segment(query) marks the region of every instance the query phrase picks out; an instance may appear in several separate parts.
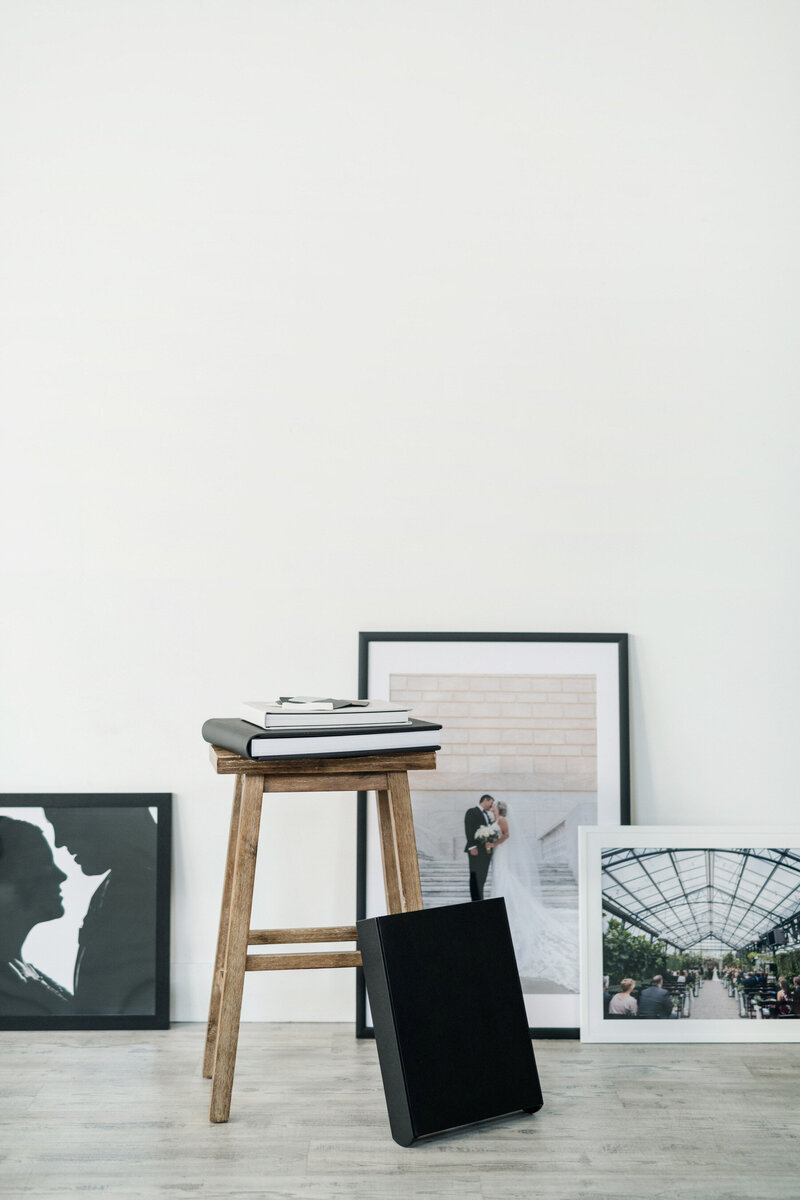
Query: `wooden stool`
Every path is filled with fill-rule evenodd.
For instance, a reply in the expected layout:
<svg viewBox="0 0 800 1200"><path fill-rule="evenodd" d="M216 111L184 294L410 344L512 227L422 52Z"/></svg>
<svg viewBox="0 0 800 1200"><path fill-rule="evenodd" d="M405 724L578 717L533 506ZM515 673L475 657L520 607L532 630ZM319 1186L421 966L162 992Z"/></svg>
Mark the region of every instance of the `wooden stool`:
<svg viewBox="0 0 800 1200"><path fill-rule="evenodd" d="M356 942L358 932L354 926L301 929L250 929L250 922L263 793L366 790L377 791L378 818L387 906L389 914L423 908L407 771L436 769L435 752L427 751L345 758L318 758L253 761L212 745L210 758L218 774L236 776L203 1070L203 1076L212 1079L210 1121L223 1123L229 1119L245 971L361 966L361 954L357 951L248 955L248 946L257 945Z"/></svg>

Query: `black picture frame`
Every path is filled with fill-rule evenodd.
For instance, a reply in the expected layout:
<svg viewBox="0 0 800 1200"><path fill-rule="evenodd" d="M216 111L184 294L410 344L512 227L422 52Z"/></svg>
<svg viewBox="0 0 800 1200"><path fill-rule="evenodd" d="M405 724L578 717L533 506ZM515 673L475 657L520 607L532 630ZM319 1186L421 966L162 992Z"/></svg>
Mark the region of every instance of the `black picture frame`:
<svg viewBox="0 0 800 1200"><path fill-rule="evenodd" d="M464 673L477 674L477 669L470 665L470 649L475 653L475 643L520 643L559 644L559 649L574 643L579 659L582 646L608 647L616 681L616 697L609 692L604 701L613 710L618 736L611 747L618 770L618 804L613 800L614 813L603 813L603 824L629 825L631 816L629 709L628 634L621 633L442 632L371 631L359 633L359 698L370 698L371 649L385 661L391 650L382 643L396 643L398 647L397 673L405 673L404 658L408 658L409 643L462 643L464 648ZM368 911L369 843L367 793L358 793L357 821L357 918L377 915ZM362 969L358 969L356 983L356 1037L372 1038L375 1032L369 1024L366 991ZM580 1038L579 1017L573 1025L533 1024L530 1031L532 1036L542 1038ZM414 713L424 718L429 715L421 704ZM391 697L375 695L371 697L386 699ZM446 720L433 714L432 719Z"/></svg>
<svg viewBox="0 0 800 1200"><path fill-rule="evenodd" d="M167 1029L170 1021L170 915L172 796L167 793L10 793L0 795L0 817L11 817L17 826L5 825L5 854L0 853L0 881L11 854L18 854L19 872L43 870L42 886L48 898L31 902L29 886L18 923L22 930L37 915L23 943L34 933L44 962L15 958L13 963L0 961L0 971L13 966L16 977L34 970L35 1003L19 1000L14 976L1 1000L0 1030L60 1030ZM92 1005L91 983L105 974L91 969L108 959L107 980L134 981L126 1001L114 1001L111 981L102 1000ZM84 979L82 1002L70 991L68 975L70 959L89 966ZM130 909L132 938L127 939L122 914ZM88 952L86 939L91 936L81 923L88 917L95 939ZM48 973L49 961L58 961L60 979ZM110 853L102 844L111 830L113 849ZM31 824L33 833L17 829L20 822ZM120 961L115 973L114 954L119 943ZM54 987L69 994L63 1005ZM30 1010L44 1008L48 1001L54 1010L46 1013ZM113 889L115 869L118 874L116 904ZM16 892L8 903L10 913L20 892ZM39 1003L43 987L51 993ZM152 927L145 914L155 918ZM154 837L148 823L156 825ZM118 827L119 841L112 838Z"/></svg>

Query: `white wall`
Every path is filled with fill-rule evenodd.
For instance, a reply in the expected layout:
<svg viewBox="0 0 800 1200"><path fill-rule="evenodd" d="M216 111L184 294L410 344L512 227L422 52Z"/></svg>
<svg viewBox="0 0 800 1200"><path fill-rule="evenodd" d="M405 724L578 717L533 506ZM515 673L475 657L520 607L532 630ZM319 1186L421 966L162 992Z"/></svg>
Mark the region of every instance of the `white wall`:
<svg viewBox="0 0 800 1200"><path fill-rule="evenodd" d="M4 791L171 790L176 796L174 935L176 1017L204 1016L229 803L229 782L213 776L199 731L205 716L233 714L239 699L283 691L353 691L358 629L630 631L635 815L640 822L782 821L796 814L798 709L797 530L798 93L796 63L800 8L793 0L564 0L281 0L5 1L0 36L4 442L2 462L2 786ZM257 882L260 923L345 923L354 915L354 800L320 797L286 801ZM248 978L248 1017L351 1019L351 972Z"/></svg>

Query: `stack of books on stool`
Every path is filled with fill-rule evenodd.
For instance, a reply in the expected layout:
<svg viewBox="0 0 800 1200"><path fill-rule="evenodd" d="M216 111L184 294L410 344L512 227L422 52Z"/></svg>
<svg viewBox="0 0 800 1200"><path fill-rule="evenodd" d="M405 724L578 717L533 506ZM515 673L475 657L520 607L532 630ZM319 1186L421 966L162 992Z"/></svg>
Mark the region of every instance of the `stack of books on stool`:
<svg viewBox="0 0 800 1200"><path fill-rule="evenodd" d="M285 696L273 701L246 701L241 706L241 718L212 718L203 724L202 735L207 742L249 759L340 757L439 750L438 735L441 725L414 718L406 706L378 700L344 700L325 697Z"/></svg>

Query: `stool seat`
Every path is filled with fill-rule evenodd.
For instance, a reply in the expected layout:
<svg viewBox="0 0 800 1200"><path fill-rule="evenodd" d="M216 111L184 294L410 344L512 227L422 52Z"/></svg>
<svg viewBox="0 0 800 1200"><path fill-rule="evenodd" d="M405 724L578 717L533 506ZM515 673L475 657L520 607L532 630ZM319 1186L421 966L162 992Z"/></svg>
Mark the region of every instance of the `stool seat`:
<svg viewBox="0 0 800 1200"><path fill-rule="evenodd" d="M435 753L429 750L356 756L252 760L213 745L210 749L211 762L218 774L236 776L203 1068L204 1076L212 1079L210 1121L217 1123L229 1120L244 980L246 971L332 968L361 966L361 955L358 949L284 954L248 954L248 946L357 942L357 929L353 926L276 929L251 929L250 922L263 793L342 791L376 791L387 912L396 913L423 908L407 771L436 769Z"/></svg>
<svg viewBox="0 0 800 1200"><path fill-rule="evenodd" d="M364 775L384 776L389 773L436 769L436 757L433 751L423 750L401 754L390 752L376 755L333 758L318 757L254 760L245 759L234 753L212 745L210 749L210 759L218 774L227 775L248 774L284 780L282 787L271 787L265 783L265 790L286 792L293 791L340 790L378 790L378 785L364 782ZM314 781L307 787L298 784L305 776ZM357 777L357 783L348 782L343 776Z"/></svg>

